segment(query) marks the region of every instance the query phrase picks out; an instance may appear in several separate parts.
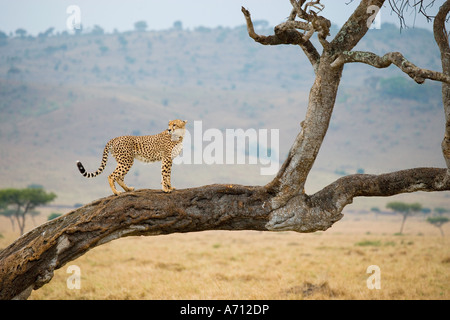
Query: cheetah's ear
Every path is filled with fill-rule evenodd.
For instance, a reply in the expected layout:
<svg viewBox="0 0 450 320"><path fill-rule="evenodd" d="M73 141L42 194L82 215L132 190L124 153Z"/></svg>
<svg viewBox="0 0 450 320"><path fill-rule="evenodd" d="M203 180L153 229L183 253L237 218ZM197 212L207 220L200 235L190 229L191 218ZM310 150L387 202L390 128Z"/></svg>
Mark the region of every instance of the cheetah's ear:
<svg viewBox="0 0 450 320"><path fill-rule="evenodd" d="M187 120L183 120L184 123L186 124L188 121Z"/></svg>

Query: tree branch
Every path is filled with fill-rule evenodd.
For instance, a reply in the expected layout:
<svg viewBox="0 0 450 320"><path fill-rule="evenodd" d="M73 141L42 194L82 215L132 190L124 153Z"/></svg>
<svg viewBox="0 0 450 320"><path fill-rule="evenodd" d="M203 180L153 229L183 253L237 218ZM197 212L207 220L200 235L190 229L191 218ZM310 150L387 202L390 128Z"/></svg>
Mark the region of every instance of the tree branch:
<svg viewBox="0 0 450 320"><path fill-rule="evenodd" d="M260 43L264 45L273 45L286 44L280 39L275 35L267 36L258 35L254 30L254 28L253 23L251 19L250 12L242 6L241 11L242 11L244 15L246 20L248 33L251 38L256 42Z"/></svg>
<svg viewBox="0 0 450 320"><path fill-rule="evenodd" d="M354 175L343 177L312 196L301 194L290 199L283 207L273 210L270 205L270 200L274 195L266 187L252 187L237 185L213 185L190 189L176 190L169 194L156 190L139 190L101 199L48 222L32 230L21 237L0 253L0 299L27 298L32 291L41 287L52 279L55 270L84 254L92 248L122 237L143 235L144 236L212 230L291 230L299 232L313 232L319 230L326 230L342 217L342 210L356 196L389 196L405 192L450 190L450 178L446 173L446 169L426 168L418 168L380 175Z"/></svg>
<svg viewBox="0 0 450 320"><path fill-rule="evenodd" d="M313 232L320 228L325 231L335 222L342 218L342 211L345 206L351 203L355 197L371 197L375 196L384 197L420 191L443 191L450 190L450 178L446 169L436 168L416 168L378 175L357 174L344 177L337 180L312 196L302 194L290 199L284 207L272 211L270 221L266 226L269 230L278 231L284 231L291 230L299 232ZM316 229L310 229L310 225L314 225Z"/></svg>
<svg viewBox="0 0 450 320"><path fill-rule="evenodd" d="M169 194L154 190L141 190L101 199L44 224L25 234L0 253L0 299L11 299L18 296L24 297L30 294L32 289L37 289L52 279L54 271L70 261L82 255L92 248L121 237L141 235L153 235L210 230L267 230L264 225L269 221L270 207L263 204L271 197L264 187L248 187L237 185L212 185L194 189L176 190Z"/></svg>
<svg viewBox="0 0 450 320"><path fill-rule="evenodd" d="M443 73L417 67L417 66L410 62L399 52L394 52L388 53L381 57L371 52L355 51L346 52L346 51L341 53L336 60L330 65L333 67L339 67L346 63L353 63L358 62L367 64L377 68L386 68L393 64L419 84L423 83L427 79L449 83L450 83L450 76Z"/></svg>
<svg viewBox="0 0 450 320"><path fill-rule="evenodd" d="M428 22L432 20L432 16L427 13L428 8L432 8L436 0L427 1L421 0L415 0L410 3L411 0L404 0L400 1L396 0L389 0L390 5L393 13L397 15L400 22L400 28L406 27L405 16L406 14L411 15L414 11L414 17L418 13L422 15L426 18Z"/></svg>

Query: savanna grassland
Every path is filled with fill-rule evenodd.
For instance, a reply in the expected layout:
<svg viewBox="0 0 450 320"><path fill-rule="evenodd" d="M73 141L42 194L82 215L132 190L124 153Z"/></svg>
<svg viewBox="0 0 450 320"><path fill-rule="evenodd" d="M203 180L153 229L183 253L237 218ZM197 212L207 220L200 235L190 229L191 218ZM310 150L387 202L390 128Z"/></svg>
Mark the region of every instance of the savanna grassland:
<svg viewBox="0 0 450 320"><path fill-rule="evenodd" d="M401 216L392 216L349 213L328 231L309 234L241 231L237 232L217 231L159 236L122 238L93 249L86 254L57 270L52 281L30 295L31 299L284 299L450 299L450 225L444 225L445 237L441 237L438 229L426 223L422 216L407 219L403 236L398 234ZM366 272L370 265L377 265L381 272L381 289L368 290L367 279L372 275ZM67 273L69 265L79 266L81 273L81 289L67 289L66 281L73 274ZM0 239L0 248L5 246L14 239L13 233L3 232L4 237Z"/></svg>

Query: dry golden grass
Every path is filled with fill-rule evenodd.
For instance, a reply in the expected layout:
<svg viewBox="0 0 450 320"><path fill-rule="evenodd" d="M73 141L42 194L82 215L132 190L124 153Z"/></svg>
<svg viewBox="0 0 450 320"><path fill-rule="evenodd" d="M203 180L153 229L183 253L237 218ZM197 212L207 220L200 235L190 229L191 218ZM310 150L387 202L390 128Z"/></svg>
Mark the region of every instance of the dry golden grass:
<svg viewBox="0 0 450 320"><path fill-rule="evenodd" d="M450 299L450 226L444 226L447 237L442 238L437 229L418 218L407 219L404 236L395 235L400 225L400 217L378 217L347 214L344 219L327 231L310 234L258 232L243 231L239 232L216 231L162 236L123 238L98 247L56 271L52 281L32 294L30 299ZM370 265L379 265L381 272L381 290L371 290L367 288L367 279L371 275L365 272ZM68 289L66 283L68 276L67 269L68 265L77 265L81 271L81 289ZM4 247L13 239L6 233L0 241L0 247Z"/></svg>

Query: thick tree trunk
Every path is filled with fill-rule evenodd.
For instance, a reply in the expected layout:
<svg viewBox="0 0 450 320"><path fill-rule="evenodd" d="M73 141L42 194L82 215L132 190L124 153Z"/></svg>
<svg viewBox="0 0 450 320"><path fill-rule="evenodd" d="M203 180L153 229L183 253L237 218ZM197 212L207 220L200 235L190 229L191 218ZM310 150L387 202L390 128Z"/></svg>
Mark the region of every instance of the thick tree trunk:
<svg viewBox="0 0 450 320"><path fill-rule="evenodd" d="M381 7L385 0L362 0L356 10L331 42L326 41L330 24L328 20L310 12L306 8L319 2L291 1L293 9L287 22L276 27L274 36L260 36L255 33L249 12L243 8L249 35L255 41L268 45L291 44L300 46L310 61L316 76L310 94L307 115L286 160L274 180L265 186L215 185L175 191L170 194L152 190L140 190L98 200L38 227L24 235L0 253L0 299L27 298L33 289L37 289L52 279L54 270L97 246L121 237L143 235L152 235L209 230L291 230L299 232L311 232L327 229L342 218L342 209L352 202L354 197L387 196L418 191L437 191L450 190L450 177L447 168L417 168L379 175L360 174L343 177L313 195L305 194L303 188L327 131L333 109L344 64L350 62L362 62L385 67L390 64L372 54L363 56L350 52L368 30L367 21L373 12L367 9L373 5ZM403 62L398 64L400 69L422 82L427 78L442 81L448 81L448 74L430 72ZM321 56L309 40L314 31L318 34L320 43L324 48ZM394 54L386 56L396 59L400 56ZM297 16L307 22L294 21ZM448 96L443 100L447 110ZM295 29L301 29L307 33L300 33Z"/></svg>
<svg viewBox="0 0 450 320"><path fill-rule="evenodd" d="M443 73L450 77L450 50L447 31L445 25L445 21L450 10L450 2L446 1L441 7L435 18L433 26L435 39L441 53L441 58ZM442 96L445 116L446 122L444 134L444 138L442 142L442 149L444 158L448 169L450 170L450 84L443 82L442 85Z"/></svg>
<svg viewBox="0 0 450 320"><path fill-rule="evenodd" d="M267 186L277 195L272 201L272 208L276 209L286 204L289 199L298 194L304 192L304 186L309 173L312 168L329 126L337 94L343 67L337 68L331 68L332 57L328 54L323 54L317 71L315 81L310 91L309 100L306 117L301 126L301 131L298 135L283 165L276 176Z"/></svg>

